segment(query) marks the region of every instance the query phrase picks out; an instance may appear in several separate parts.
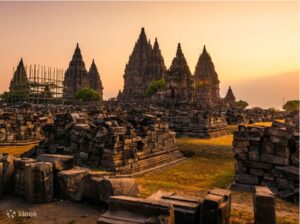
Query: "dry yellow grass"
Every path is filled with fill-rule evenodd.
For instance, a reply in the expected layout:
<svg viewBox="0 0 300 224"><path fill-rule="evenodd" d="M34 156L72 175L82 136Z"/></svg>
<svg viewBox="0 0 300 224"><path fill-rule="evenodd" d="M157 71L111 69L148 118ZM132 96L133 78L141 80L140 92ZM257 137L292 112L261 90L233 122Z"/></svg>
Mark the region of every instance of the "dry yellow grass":
<svg viewBox="0 0 300 224"><path fill-rule="evenodd" d="M31 145L17 146L0 146L0 154L5 153L11 154L15 156L18 156L23 153L35 146L37 144L29 144Z"/></svg>

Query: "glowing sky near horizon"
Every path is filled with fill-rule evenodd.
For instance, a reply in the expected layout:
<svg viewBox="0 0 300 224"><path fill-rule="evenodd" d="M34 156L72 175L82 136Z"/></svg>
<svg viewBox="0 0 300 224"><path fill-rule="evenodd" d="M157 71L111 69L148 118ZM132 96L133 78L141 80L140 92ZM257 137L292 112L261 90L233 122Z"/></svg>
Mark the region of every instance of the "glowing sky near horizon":
<svg viewBox="0 0 300 224"><path fill-rule="evenodd" d="M197 61L204 44L211 55L220 79L221 96L225 95L230 84L237 98L247 100L251 106L274 107L280 108L284 100L294 99L298 98L299 46L299 2L294 2L134 2L0 2L0 92L7 90L12 76L12 71L22 56L25 64L39 64L62 68L66 69L78 41L88 70L94 57L104 86L104 98L116 97L118 90L123 88L123 74L126 63L140 32L141 27L145 27L147 37L152 41L157 37L167 67L169 67L176 51L177 42L180 42L191 71L194 72Z"/></svg>

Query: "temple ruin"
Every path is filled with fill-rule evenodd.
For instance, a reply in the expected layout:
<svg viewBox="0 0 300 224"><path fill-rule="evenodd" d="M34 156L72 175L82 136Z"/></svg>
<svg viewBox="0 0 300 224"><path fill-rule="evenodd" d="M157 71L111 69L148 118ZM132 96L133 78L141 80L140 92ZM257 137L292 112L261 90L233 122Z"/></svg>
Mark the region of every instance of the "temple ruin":
<svg viewBox="0 0 300 224"><path fill-rule="evenodd" d="M99 73L95 63L93 59L89 72L86 69L81 52L81 51L78 44L77 45L72 58L69 64L69 66L65 73L64 78L64 87L63 98L73 100L77 91L78 91L84 88L89 87L95 90L99 93L102 98L103 96L103 88Z"/></svg>
<svg viewBox="0 0 300 224"><path fill-rule="evenodd" d="M159 46L157 39L156 39L153 48L150 42L147 38L144 28L142 28L141 32L127 63L125 68L124 79L124 88L120 97L118 98L127 101L140 101L146 98L145 94L149 84L154 80L158 80L165 76L166 72L166 68Z"/></svg>

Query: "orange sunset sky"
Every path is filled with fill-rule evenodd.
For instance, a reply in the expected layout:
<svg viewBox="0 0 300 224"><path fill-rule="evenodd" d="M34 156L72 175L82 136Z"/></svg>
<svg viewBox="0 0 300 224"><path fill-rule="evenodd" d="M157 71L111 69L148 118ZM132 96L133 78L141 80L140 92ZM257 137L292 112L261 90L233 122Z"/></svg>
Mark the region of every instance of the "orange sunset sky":
<svg viewBox="0 0 300 224"><path fill-rule="evenodd" d="M298 80L299 64L299 2L145 2L0 2L0 92L7 90L12 76L13 67L17 65L22 56L25 64L39 64L66 69L78 41L88 70L94 57L104 86L104 98L116 97L118 90L123 88L123 74L126 63L140 32L141 27L145 27L146 33L152 42L157 38L168 69L176 51L177 43L180 42L192 74L204 44L211 55L220 79L221 96L225 95L230 84L237 98L248 101L251 106L274 107L281 108L283 100L297 99L299 84Z"/></svg>

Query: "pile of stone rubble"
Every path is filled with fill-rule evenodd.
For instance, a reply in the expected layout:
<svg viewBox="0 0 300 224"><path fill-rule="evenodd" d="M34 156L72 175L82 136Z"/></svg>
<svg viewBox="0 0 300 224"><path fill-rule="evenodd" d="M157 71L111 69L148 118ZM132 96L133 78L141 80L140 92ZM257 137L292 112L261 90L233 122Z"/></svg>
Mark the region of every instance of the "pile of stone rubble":
<svg viewBox="0 0 300 224"><path fill-rule="evenodd" d="M174 110L176 111L167 111L163 118L170 126L170 128L176 132L177 136L184 136L202 138L214 138L222 136L228 134L227 125L225 117L223 114L217 112L200 110L184 111Z"/></svg>
<svg viewBox="0 0 300 224"><path fill-rule="evenodd" d="M231 187L242 189L252 189L254 185L261 185L268 186L277 196L298 202L299 192L299 119L297 122L288 124L277 122L273 122L272 127L247 126L239 126L239 130L234 133L233 150L236 160L236 169L235 184Z"/></svg>
<svg viewBox="0 0 300 224"><path fill-rule="evenodd" d="M101 171L94 171L86 168L74 166L74 156L51 154L40 154L36 159L26 158L16 158L7 154L0 154L0 196L11 194L21 197L26 201L30 203L45 203L54 201L58 199L70 200L79 202L85 200L93 201L100 205L108 204L108 210L100 216L97 223L148 223L159 224L163 223L167 224L175 223L200 224L204 223L225 224L230 224L231 196L229 190L217 189L210 190L204 198L159 191L146 199L138 198L139 190L134 178Z"/></svg>
<svg viewBox="0 0 300 224"><path fill-rule="evenodd" d="M138 188L133 178L117 176L104 172L92 171L88 169L74 166L74 156L51 154L41 154L36 159L26 158L15 158L11 155L5 154L0 156L0 195L12 193L17 196L24 198L27 202L34 203L39 203L50 202L57 198L70 199L76 201L80 201L86 198L99 202L107 202L110 196L117 195L138 196Z"/></svg>
<svg viewBox="0 0 300 224"><path fill-rule="evenodd" d="M46 140L39 145L38 153L54 153L74 155L75 161L77 165L86 164L93 167L101 167L108 171L127 173L137 172L141 171L172 162L183 159L182 155L178 150L176 144L175 133L171 131L166 123L162 123L158 117L149 114L118 116L111 116L103 114L98 114L94 116L89 116L84 113L69 113L65 114L57 114L54 123L45 126L43 130Z"/></svg>
<svg viewBox="0 0 300 224"><path fill-rule="evenodd" d="M41 129L44 124L51 122L52 117L45 114L39 113L38 111L24 110L6 110L4 111L0 111L0 144L11 144L16 142L21 143L36 141L40 140L42 137L42 133Z"/></svg>

